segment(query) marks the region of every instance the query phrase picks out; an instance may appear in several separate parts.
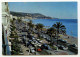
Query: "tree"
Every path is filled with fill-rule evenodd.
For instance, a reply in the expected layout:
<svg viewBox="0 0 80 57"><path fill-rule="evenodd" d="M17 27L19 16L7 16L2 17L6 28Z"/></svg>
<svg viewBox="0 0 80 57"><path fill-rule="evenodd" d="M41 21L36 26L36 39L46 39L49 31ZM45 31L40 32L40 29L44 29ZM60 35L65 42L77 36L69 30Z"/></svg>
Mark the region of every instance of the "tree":
<svg viewBox="0 0 80 57"><path fill-rule="evenodd" d="M54 24L51 26L57 30L57 34L64 33L62 32L67 30L66 29L64 25L61 24L63 23L57 22L55 23L57 24ZM65 33L66 33L66 32L65 31Z"/></svg>
<svg viewBox="0 0 80 57"><path fill-rule="evenodd" d="M30 30L34 28L34 23L33 25L32 20L30 20L28 24Z"/></svg>
<svg viewBox="0 0 80 57"><path fill-rule="evenodd" d="M50 35L50 36L56 33L56 29L55 29L52 27L48 29L47 30L48 35Z"/></svg>
<svg viewBox="0 0 80 57"><path fill-rule="evenodd" d="M31 19L28 23L29 28L31 28L32 24L32 20Z"/></svg>
<svg viewBox="0 0 80 57"><path fill-rule="evenodd" d="M47 30L47 34L51 36L51 43L52 45L53 43L53 37L52 36L55 36L56 34L56 29L55 29L52 27Z"/></svg>
<svg viewBox="0 0 80 57"><path fill-rule="evenodd" d="M14 20L10 20L11 24L15 25L14 24Z"/></svg>
<svg viewBox="0 0 80 57"><path fill-rule="evenodd" d="M34 24L32 24L30 25L32 29L34 28Z"/></svg>
<svg viewBox="0 0 80 57"><path fill-rule="evenodd" d="M36 25L37 30L38 28L38 31L42 30L44 26L45 25L39 23L37 24Z"/></svg>
<svg viewBox="0 0 80 57"><path fill-rule="evenodd" d="M56 22L56 24L53 24L52 27L56 29L57 35L57 39L58 41L59 34L64 32L65 33L66 33L66 29L64 25L60 22ZM58 46L58 42L57 40L57 44Z"/></svg>
<svg viewBox="0 0 80 57"><path fill-rule="evenodd" d="M20 19L17 19L19 23L23 20Z"/></svg>
<svg viewBox="0 0 80 57"><path fill-rule="evenodd" d="M10 28L11 30L12 31L13 31L17 28L13 25L12 24Z"/></svg>

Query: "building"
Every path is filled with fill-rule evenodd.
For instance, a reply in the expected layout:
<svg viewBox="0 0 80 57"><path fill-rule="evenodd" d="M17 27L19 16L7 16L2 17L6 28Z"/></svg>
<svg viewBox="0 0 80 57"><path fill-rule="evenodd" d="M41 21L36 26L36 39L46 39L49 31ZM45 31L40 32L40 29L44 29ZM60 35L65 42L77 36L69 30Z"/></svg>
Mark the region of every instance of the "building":
<svg viewBox="0 0 80 57"><path fill-rule="evenodd" d="M30 16L26 16L23 18L28 19L32 19L32 17Z"/></svg>
<svg viewBox="0 0 80 57"><path fill-rule="evenodd" d="M18 19L17 16L12 16L13 19Z"/></svg>
<svg viewBox="0 0 80 57"><path fill-rule="evenodd" d="M9 41L10 31L10 21L12 18L10 16L9 8L8 7L8 3L7 2L3 2L2 5L2 39L3 43L2 41L3 53L5 55L10 55L11 54L10 50L11 52L11 42Z"/></svg>

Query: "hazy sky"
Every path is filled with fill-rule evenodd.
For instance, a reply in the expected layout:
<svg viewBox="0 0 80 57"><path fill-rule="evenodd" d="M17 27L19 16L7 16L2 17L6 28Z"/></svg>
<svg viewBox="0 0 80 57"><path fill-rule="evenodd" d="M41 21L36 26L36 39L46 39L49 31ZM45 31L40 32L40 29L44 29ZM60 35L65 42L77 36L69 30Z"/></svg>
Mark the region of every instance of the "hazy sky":
<svg viewBox="0 0 80 57"><path fill-rule="evenodd" d="M9 7L10 11L22 12L27 13L40 13L44 15L58 18L63 19L77 19L77 2L9 2L8 5L9 3Z"/></svg>

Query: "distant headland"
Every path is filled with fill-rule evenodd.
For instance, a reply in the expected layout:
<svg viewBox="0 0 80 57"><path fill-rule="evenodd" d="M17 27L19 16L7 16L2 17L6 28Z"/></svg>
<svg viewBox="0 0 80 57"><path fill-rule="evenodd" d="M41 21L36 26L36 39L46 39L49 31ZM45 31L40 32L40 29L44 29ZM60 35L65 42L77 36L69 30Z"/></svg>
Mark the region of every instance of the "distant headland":
<svg viewBox="0 0 80 57"><path fill-rule="evenodd" d="M18 12L10 11L10 14L14 16L21 17L23 19L58 19L58 18L47 16L44 15L39 13L28 13Z"/></svg>

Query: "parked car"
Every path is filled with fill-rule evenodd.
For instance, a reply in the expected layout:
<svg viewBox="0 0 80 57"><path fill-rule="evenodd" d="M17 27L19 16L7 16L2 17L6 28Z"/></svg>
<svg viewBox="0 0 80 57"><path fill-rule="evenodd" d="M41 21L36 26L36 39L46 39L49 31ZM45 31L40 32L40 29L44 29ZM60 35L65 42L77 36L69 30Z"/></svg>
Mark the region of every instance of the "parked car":
<svg viewBox="0 0 80 57"><path fill-rule="evenodd" d="M40 39L37 39L35 40L40 41Z"/></svg>
<svg viewBox="0 0 80 57"><path fill-rule="evenodd" d="M55 45L53 45L53 49L56 50L57 50L58 47Z"/></svg>
<svg viewBox="0 0 80 57"><path fill-rule="evenodd" d="M41 47L41 49L45 49L50 50L51 49L49 45L45 44L44 43Z"/></svg>
<svg viewBox="0 0 80 57"><path fill-rule="evenodd" d="M24 55L22 51L21 53L18 54L20 55Z"/></svg>
<svg viewBox="0 0 80 57"><path fill-rule="evenodd" d="M43 35L43 38L46 39L46 37L47 36Z"/></svg>
<svg viewBox="0 0 80 57"><path fill-rule="evenodd" d="M40 34L40 38L41 37L44 35Z"/></svg>
<svg viewBox="0 0 80 57"><path fill-rule="evenodd" d="M46 40L50 42L51 41L50 38L46 38Z"/></svg>
<svg viewBox="0 0 80 57"><path fill-rule="evenodd" d="M26 36L30 39L32 39L32 36L29 34Z"/></svg>
<svg viewBox="0 0 80 57"><path fill-rule="evenodd" d="M35 50L34 49L30 49L31 54L32 53L35 53Z"/></svg>
<svg viewBox="0 0 80 57"><path fill-rule="evenodd" d="M31 43L29 42L27 42L26 44L27 48Z"/></svg>
<svg viewBox="0 0 80 57"><path fill-rule="evenodd" d="M67 43L67 41L66 40L58 39L58 41L63 43Z"/></svg>
<svg viewBox="0 0 80 57"><path fill-rule="evenodd" d="M33 40L29 40L27 41L31 43L32 41Z"/></svg>
<svg viewBox="0 0 80 57"><path fill-rule="evenodd" d="M37 50L38 52L42 51L39 47Z"/></svg>
<svg viewBox="0 0 80 57"><path fill-rule="evenodd" d="M41 39L39 42L42 43Z"/></svg>
<svg viewBox="0 0 80 57"><path fill-rule="evenodd" d="M65 47L62 45L58 45L58 48L62 50L67 50L68 48L69 47Z"/></svg>
<svg viewBox="0 0 80 57"><path fill-rule="evenodd" d="M33 41L35 38L33 35L32 37Z"/></svg>
<svg viewBox="0 0 80 57"><path fill-rule="evenodd" d="M68 50L69 50L77 54L78 52L78 46L77 48L76 44L71 44L69 45L68 46Z"/></svg>
<svg viewBox="0 0 80 57"><path fill-rule="evenodd" d="M33 53L35 53L35 48L31 46L28 48L30 48L30 52Z"/></svg>
<svg viewBox="0 0 80 57"><path fill-rule="evenodd" d="M41 47L41 43L37 43L37 46Z"/></svg>
<svg viewBox="0 0 80 57"><path fill-rule="evenodd" d="M77 47L77 45L75 44L70 45L73 47Z"/></svg>

